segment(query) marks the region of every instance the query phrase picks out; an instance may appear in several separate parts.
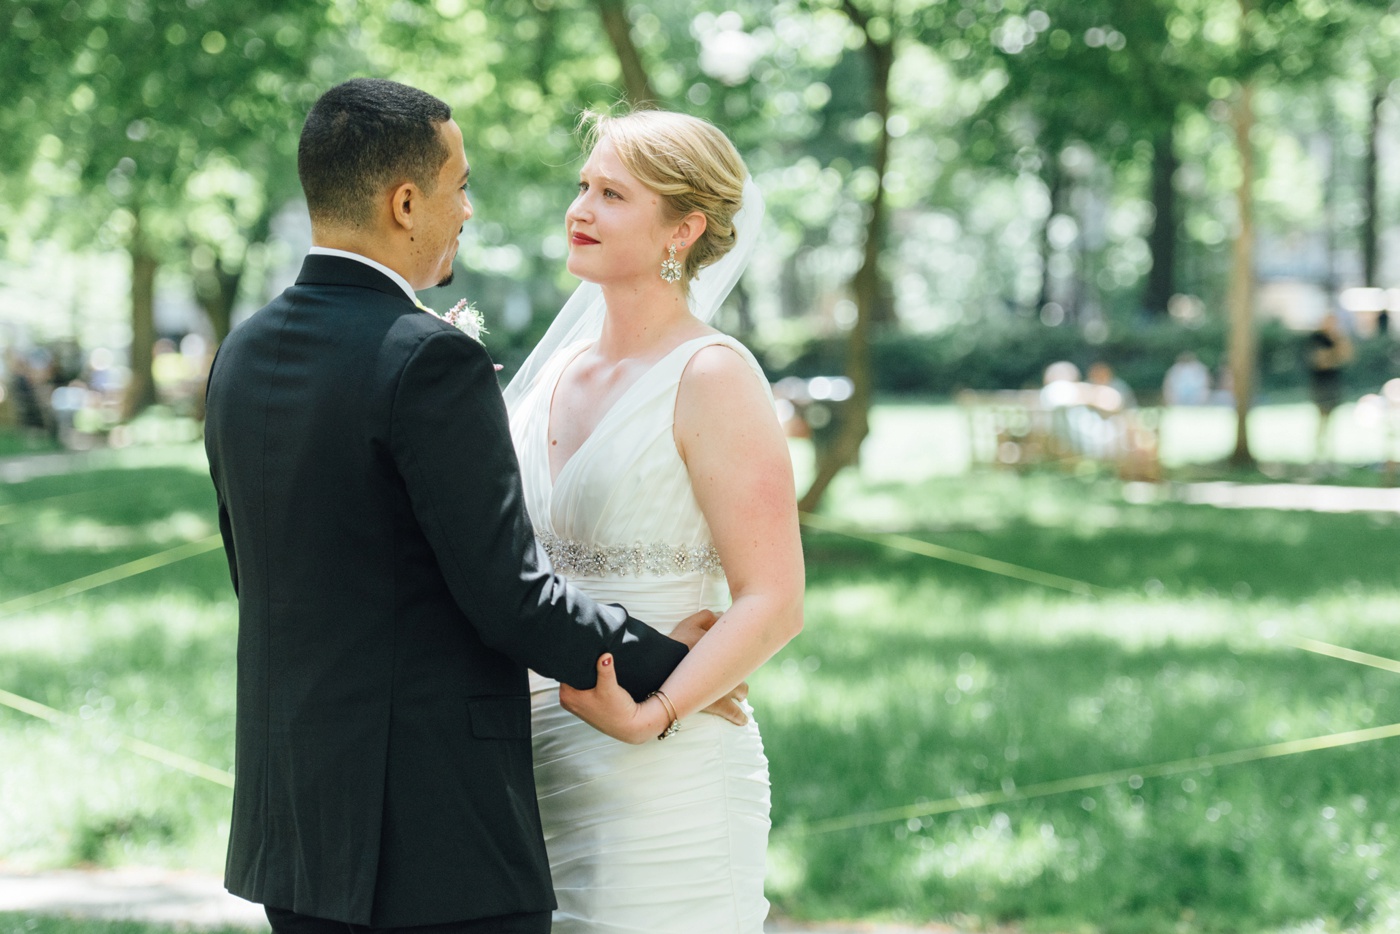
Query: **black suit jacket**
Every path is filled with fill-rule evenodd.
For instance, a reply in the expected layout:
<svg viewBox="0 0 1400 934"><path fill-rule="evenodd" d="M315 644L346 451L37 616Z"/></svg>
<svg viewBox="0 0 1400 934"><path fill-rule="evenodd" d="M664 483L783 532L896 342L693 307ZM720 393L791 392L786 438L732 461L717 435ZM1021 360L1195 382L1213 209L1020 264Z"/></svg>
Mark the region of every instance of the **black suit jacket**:
<svg viewBox="0 0 1400 934"><path fill-rule="evenodd" d="M526 666L583 689L594 685L596 657L613 651L622 684L637 697L655 689L686 652L683 645L566 587L537 546L526 512L503 402L491 360L480 344L414 305L389 278L354 260L310 255L296 284L234 331L220 348L209 380L206 441L222 531L239 607L235 789L225 885L246 899L322 918L394 927L447 922L555 907L533 785Z"/></svg>

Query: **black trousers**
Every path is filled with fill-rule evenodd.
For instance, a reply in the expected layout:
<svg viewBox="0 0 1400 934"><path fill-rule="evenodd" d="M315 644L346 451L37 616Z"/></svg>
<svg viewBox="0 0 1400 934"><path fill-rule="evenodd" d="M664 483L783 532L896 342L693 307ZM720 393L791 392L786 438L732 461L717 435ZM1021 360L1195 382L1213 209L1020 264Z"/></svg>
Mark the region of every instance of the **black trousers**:
<svg viewBox="0 0 1400 934"><path fill-rule="evenodd" d="M431 925L397 928L378 928L318 918L268 906L265 910L274 934L550 934L552 912L524 913Z"/></svg>

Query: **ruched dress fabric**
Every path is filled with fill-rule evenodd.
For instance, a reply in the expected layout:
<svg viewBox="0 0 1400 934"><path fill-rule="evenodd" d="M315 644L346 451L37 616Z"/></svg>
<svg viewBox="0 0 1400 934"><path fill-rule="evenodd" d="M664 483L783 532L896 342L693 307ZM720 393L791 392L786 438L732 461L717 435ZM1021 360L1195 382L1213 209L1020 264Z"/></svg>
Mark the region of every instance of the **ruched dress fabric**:
<svg viewBox="0 0 1400 934"><path fill-rule="evenodd" d="M741 728L713 715L697 713L684 719L676 735L634 747L599 733L558 706L557 683L531 673L535 779L558 909L554 915L553 934L760 934L769 907L763 893L770 804L768 769L756 720ZM548 432L549 408L561 373L585 345L560 351L511 413L512 432L521 467L528 511L559 572L595 600L622 603L631 614L665 633L700 608L723 609L729 597L708 530L673 439L674 408L681 375L696 352L719 343L739 352L762 378L757 362L741 344L721 334L685 342L659 361L620 397L551 483Z"/></svg>

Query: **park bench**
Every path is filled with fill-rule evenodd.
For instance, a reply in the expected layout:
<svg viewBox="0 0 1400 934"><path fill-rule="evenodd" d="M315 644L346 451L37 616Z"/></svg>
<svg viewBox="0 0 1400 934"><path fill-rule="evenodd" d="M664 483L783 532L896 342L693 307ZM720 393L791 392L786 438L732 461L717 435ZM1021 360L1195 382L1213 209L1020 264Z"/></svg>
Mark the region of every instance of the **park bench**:
<svg viewBox="0 0 1400 934"><path fill-rule="evenodd" d="M1083 396L1071 404L1047 404L1044 393L1034 390L962 391L955 398L968 423L970 462L1017 470L1050 463L1072 470L1084 464L1109 464L1123 480L1158 481L1161 476L1158 448L1158 412L1154 409L1100 407L1090 403L1095 388L1084 384Z"/></svg>

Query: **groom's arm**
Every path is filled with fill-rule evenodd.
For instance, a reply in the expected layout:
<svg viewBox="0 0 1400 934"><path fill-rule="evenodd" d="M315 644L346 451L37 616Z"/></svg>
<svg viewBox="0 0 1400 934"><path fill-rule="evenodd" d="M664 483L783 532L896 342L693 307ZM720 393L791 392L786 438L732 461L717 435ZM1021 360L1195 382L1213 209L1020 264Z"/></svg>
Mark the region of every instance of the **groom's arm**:
<svg viewBox="0 0 1400 934"><path fill-rule="evenodd" d="M620 684L638 701L657 688L687 652L686 646L653 630L618 607L596 603L557 577L536 541L524 505L520 476L503 401L491 360L481 345L458 331L442 329L423 337L404 367L393 403L393 451L415 511L455 600L486 644L541 673L578 688L592 688L596 680L595 662L604 651L615 655Z"/></svg>

